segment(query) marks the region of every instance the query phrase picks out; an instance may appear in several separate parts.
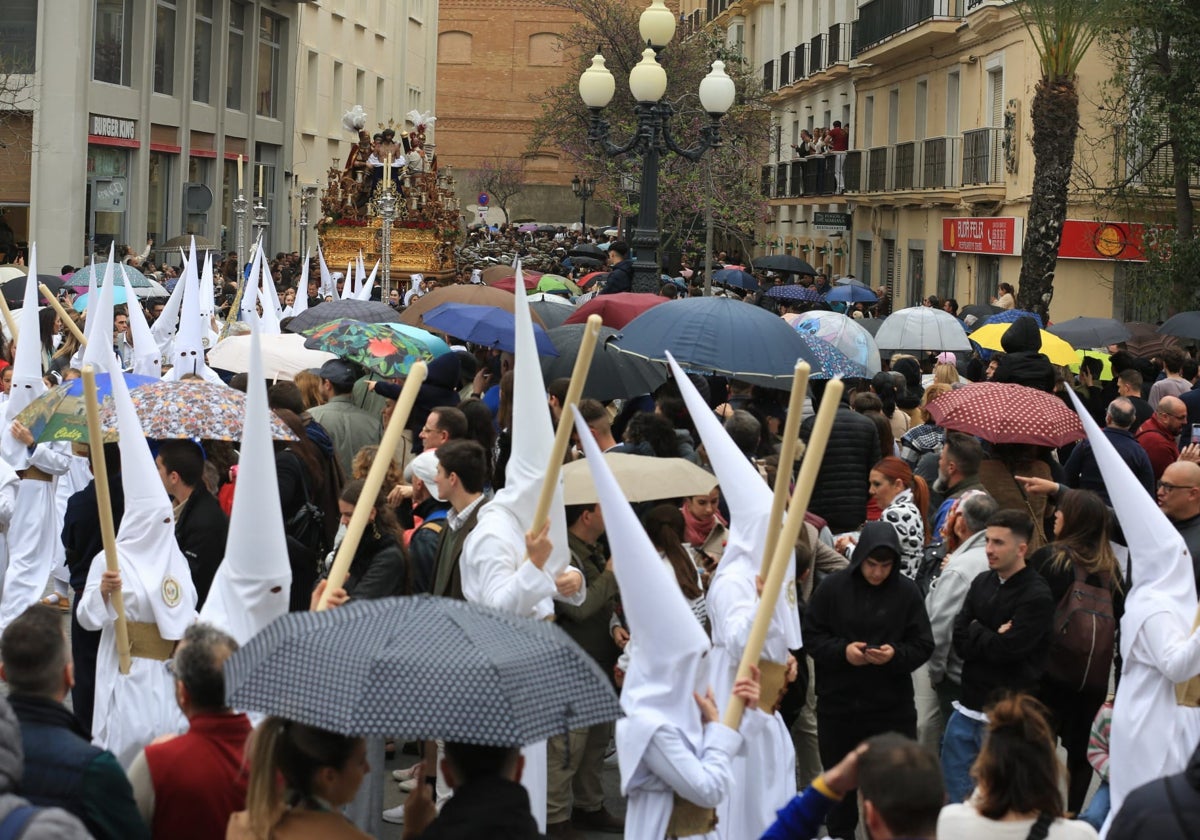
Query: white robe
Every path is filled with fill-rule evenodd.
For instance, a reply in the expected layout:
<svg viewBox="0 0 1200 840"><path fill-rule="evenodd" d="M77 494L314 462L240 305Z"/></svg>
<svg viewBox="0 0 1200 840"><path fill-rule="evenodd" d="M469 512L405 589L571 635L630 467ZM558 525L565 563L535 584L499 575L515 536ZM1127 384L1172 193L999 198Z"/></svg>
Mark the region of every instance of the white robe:
<svg viewBox="0 0 1200 840"><path fill-rule="evenodd" d="M703 745L700 754L696 754L678 731L669 727L661 727L654 732L629 783L627 791L628 801L625 822L625 836L642 840L664 840L673 809L675 793L700 807L713 808L728 800L734 784L733 759L743 742L743 736L719 723L710 723L704 727ZM635 723L626 718L617 722L618 734L623 727ZM718 823L718 831L702 836L711 840L717 838L721 830Z"/></svg>
<svg viewBox="0 0 1200 840"><path fill-rule="evenodd" d="M1110 741L1110 790L1112 801L1109 817L1101 836L1105 836L1112 819L1119 811L1126 796L1138 787L1160 777L1183 771L1200 740L1200 709L1181 706L1176 703L1175 686L1200 673L1200 630L1194 632L1173 613L1161 612L1148 617L1141 627L1123 664L1122 678L1114 704Z"/></svg>
<svg viewBox="0 0 1200 840"><path fill-rule="evenodd" d="M0 632L28 608L40 600L55 564L56 548L61 549L61 523L57 515L55 499L55 481L21 479L18 487L12 519L9 529L8 560L0 602ZM54 476L63 475L70 467L69 443L44 443L37 445L28 457L28 465Z"/></svg>
<svg viewBox="0 0 1200 840"><path fill-rule="evenodd" d="M745 710L741 730L745 743L733 760L733 788L718 807L718 835L729 840L760 837L776 818L776 813L796 795L795 750L790 734L779 713L768 715L760 710ZM713 636L711 675L714 694L722 709L730 696L744 647L757 611L758 599L754 582L736 573L715 578L706 598ZM773 618L763 650L762 658L779 663L786 662L788 653L777 619ZM763 698L763 702L771 702L774 698ZM781 592L780 598L784 599L788 592Z"/></svg>
<svg viewBox="0 0 1200 840"><path fill-rule="evenodd" d="M132 658L130 672L126 675L120 674L115 635L116 614L110 602L106 604L99 590L100 577L106 569L106 556L101 552L93 559L84 592L77 609L78 622L85 630L102 630L97 659L94 716L90 723L95 744L112 752L123 768L128 769L136 757L155 738L166 733L180 733L186 730L186 722L176 705L174 680L162 661L138 657ZM138 575L126 571L121 575L126 621L155 622L155 616ZM189 580L184 587L191 589Z"/></svg>
<svg viewBox="0 0 1200 840"><path fill-rule="evenodd" d="M554 578L546 571L524 560L524 532L516 518L508 510L489 506L481 510L477 525L466 538L460 560L461 583L465 599L519 616L544 620L554 615L553 601L557 592ZM546 741L524 746L525 766L521 782L529 794L532 812L541 831L545 832L547 784ZM582 585L580 592L565 601L574 605L582 604L586 593Z"/></svg>
<svg viewBox="0 0 1200 840"><path fill-rule="evenodd" d="M4 461L0 460L0 600L3 595L3 585L8 563L8 533L15 511L16 501L20 480L13 469Z"/></svg>

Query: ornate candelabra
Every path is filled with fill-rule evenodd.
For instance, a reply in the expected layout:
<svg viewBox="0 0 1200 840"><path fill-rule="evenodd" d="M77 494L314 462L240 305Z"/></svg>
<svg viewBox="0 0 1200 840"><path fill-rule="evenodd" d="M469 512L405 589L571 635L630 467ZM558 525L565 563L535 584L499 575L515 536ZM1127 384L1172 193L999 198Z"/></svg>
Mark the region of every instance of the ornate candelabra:
<svg viewBox="0 0 1200 840"><path fill-rule="evenodd" d="M263 196L258 196L253 207L253 223L255 230L254 234L256 241L261 241L265 236L266 230L269 226L269 222L267 219L267 209L263 201Z"/></svg>
<svg viewBox="0 0 1200 840"><path fill-rule="evenodd" d="M235 229L235 246L238 258L240 272L247 262L246 241L246 216L249 203L241 191L232 203Z"/></svg>
<svg viewBox="0 0 1200 840"><path fill-rule="evenodd" d="M384 177L374 203L377 211L382 221L381 234L381 260L382 264L381 299L385 302L390 301L391 281L391 266L392 260L391 253L392 225L397 215L399 200L391 177Z"/></svg>
<svg viewBox="0 0 1200 840"><path fill-rule="evenodd" d="M301 188L299 214L300 236L299 249L301 254L306 255L308 250L309 218L308 213L309 203L315 196L317 191L315 187L311 186L305 186Z"/></svg>

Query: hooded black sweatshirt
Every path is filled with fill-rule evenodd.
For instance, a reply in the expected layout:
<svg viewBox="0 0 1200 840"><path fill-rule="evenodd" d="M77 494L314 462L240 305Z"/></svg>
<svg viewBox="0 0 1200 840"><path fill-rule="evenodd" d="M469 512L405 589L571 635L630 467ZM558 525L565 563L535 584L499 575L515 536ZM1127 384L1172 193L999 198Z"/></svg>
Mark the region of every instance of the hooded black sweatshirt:
<svg viewBox="0 0 1200 840"><path fill-rule="evenodd" d="M1053 367L1047 358L1039 352L1041 345L1040 329L1033 317L1023 316L1016 319L1000 339L1006 355L1000 359L992 381L1023 385L1052 393L1054 388L1055 376Z"/></svg>
<svg viewBox="0 0 1200 840"><path fill-rule="evenodd" d="M886 522L870 522L863 528L849 567L827 577L815 590L806 613L803 630L805 649L814 659L819 713L823 716L850 717L863 714L885 716L901 720L916 719L911 673L930 658L935 646L923 599L916 585L900 573L900 543L894 528ZM853 642L892 646L896 653L886 665L853 666L846 659L846 647ZM894 558L892 571L880 585L872 585L864 577L860 568L867 556Z"/></svg>

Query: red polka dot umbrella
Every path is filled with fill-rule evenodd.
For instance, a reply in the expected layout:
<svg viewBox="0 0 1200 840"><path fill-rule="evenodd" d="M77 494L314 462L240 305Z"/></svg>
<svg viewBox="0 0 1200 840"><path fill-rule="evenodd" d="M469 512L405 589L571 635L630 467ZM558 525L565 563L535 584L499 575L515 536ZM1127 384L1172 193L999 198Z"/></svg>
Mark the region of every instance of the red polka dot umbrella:
<svg viewBox="0 0 1200 840"><path fill-rule="evenodd" d="M1039 390L1016 384L984 382L957 388L936 398L926 407L934 422L948 429L968 433L993 443L1014 443L1058 447L1083 438L1085 433L1076 413L1058 397Z"/></svg>

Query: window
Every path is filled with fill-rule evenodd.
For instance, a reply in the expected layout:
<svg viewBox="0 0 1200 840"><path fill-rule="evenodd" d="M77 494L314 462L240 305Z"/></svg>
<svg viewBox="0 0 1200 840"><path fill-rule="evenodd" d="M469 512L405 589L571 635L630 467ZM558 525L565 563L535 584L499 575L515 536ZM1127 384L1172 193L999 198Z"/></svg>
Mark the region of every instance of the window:
<svg viewBox="0 0 1200 840"><path fill-rule="evenodd" d="M376 79L375 88L375 113L381 115L390 113L391 109L386 96L385 80L380 77Z"/></svg>
<svg viewBox="0 0 1200 840"><path fill-rule="evenodd" d="M956 297L956 254L941 251L938 258L937 296L943 300Z"/></svg>
<svg viewBox="0 0 1200 840"><path fill-rule="evenodd" d="M998 292L998 288L1000 272L1000 256L982 255L977 258L976 300L989 301L995 298Z"/></svg>
<svg viewBox="0 0 1200 840"><path fill-rule="evenodd" d="M870 288L872 280L873 241L869 239L860 241L859 256L859 262L857 278Z"/></svg>
<svg viewBox="0 0 1200 840"><path fill-rule="evenodd" d="M863 130L863 146L869 149L872 145L873 141L874 96L867 96L865 100Z"/></svg>
<svg viewBox="0 0 1200 840"><path fill-rule="evenodd" d="M197 212L192 208L185 205L189 204L187 189L199 189L193 186L185 189L184 201L185 223L185 233L207 236L207 226L208 212ZM208 185L213 166L216 162L210 159L194 157L188 157L188 182L192 185Z"/></svg>
<svg viewBox="0 0 1200 840"><path fill-rule="evenodd" d="M444 64L470 64L472 52L472 35L464 31L449 31L438 34L438 62Z"/></svg>
<svg viewBox="0 0 1200 840"><path fill-rule="evenodd" d="M174 0L156 0L155 31L154 79L153 92L169 95L174 95L174 77L176 49L176 24L177 10Z"/></svg>
<svg viewBox="0 0 1200 840"><path fill-rule="evenodd" d="M239 111L243 109L244 35L247 9L245 4L235 1L230 4L228 35L227 78L226 108Z"/></svg>
<svg viewBox="0 0 1200 840"><path fill-rule="evenodd" d="M195 102L206 103L211 102L211 71L213 48L213 0L196 0L195 31L193 50L193 83L192 97Z"/></svg>
<svg viewBox="0 0 1200 840"><path fill-rule="evenodd" d="M355 90L355 104L365 106L366 86L366 74L364 70L356 69Z"/></svg>
<svg viewBox="0 0 1200 840"><path fill-rule="evenodd" d="M128 87L131 82L132 20L132 0L96 0L93 51L93 80Z"/></svg>
<svg viewBox="0 0 1200 840"><path fill-rule="evenodd" d="M910 248L908 256L909 293L908 306L920 306L925 297L924 256L924 250Z"/></svg>
<svg viewBox="0 0 1200 840"><path fill-rule="evenodd" d="M407 86L408 110L421 110L421 99L422 93L421 88L411 85Z"/></svg>
<svg viewBox="0 0 1200 840"><path fill-rule="evenodd" d="M260 18L256 112L260 116L277 118L279 101L282 33L283 19L262 11Z"/></svg>
<svg viewBox="0 0 1200 840"><path fill-rule="evenodd" d="M958 72L952 72L947 75L946 98L946 135L952 137L958 135L959 129L960 83L960 76Z"/></svg>
<svg viewBox="0 0 1200 840"><path fill-rule="evenodd" d="M171 161L175 156L153 151L149 156L149 179L148 183L146 228L148 236L158 242L164 242L167 238L168 221L167 216L170 205L169 192Z"/></svg>
<svg viewBox="0 0 1200 840"><path fill-rule="evenodd" d="M537 33L530 36L528 44L529 52L529 65L534 66L556 66L561 64L562 58L559 36L554 33Z"/></svg>
<svg viewBox="0 0 1200 840"><path fill-rule="evenodd" d="M341 62L335 61L333 69L330 103L331 108L330 119L335 124L340 123L343 111L343 103L344 91L343 86L344 66Z"/></svg>
<svg viewBox="0 0 1200 840"><path fill-rule="evenodd" d="M35 70L37 34L37 0L5 0L4 13L0 20L0 73L9 74L32 74Z"/></svg>

